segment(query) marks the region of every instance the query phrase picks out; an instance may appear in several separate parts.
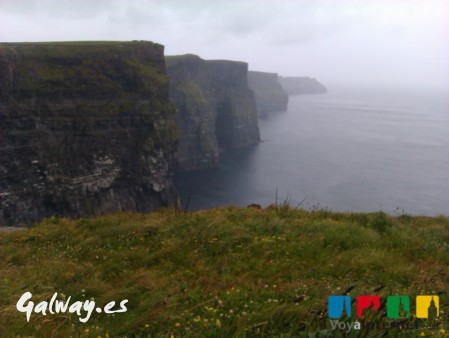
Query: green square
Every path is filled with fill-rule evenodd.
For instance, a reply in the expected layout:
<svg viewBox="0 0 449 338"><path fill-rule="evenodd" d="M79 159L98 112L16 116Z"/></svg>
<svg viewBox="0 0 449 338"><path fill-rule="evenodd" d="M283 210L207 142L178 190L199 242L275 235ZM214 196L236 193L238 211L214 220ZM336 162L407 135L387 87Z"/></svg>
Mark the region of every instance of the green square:
<svg viewBox="0 0 449 338"><path fill-rule="evenodd" d="M411 313L410 312L410 300L408 296L391 296L387 297L387 317L390 318L394 319L401 318L406 318L410 317Z"/></svg>

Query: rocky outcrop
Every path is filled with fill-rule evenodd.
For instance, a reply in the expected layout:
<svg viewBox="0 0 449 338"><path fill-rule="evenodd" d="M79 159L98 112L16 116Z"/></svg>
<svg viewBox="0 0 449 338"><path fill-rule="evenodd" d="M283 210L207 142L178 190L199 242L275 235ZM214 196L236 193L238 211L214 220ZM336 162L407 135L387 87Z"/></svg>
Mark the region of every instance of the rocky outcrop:
<svg viewBox="0 0 449 338"><path fill-rule="evenodd" d="M310 94L317 94L326 93L327 91L326 87L313 78L307 77L283 77L279 76L279 81L284 89L286 90L289 95Z"/></svg>
<svg viewBox="0 0 449 338"><path fill-rule="evenodd" d="M170 98L177 108L180 130L179 148L176 156L178 171L186 171L210 168L217 165L220 152L229 149L241 147L257 143L260 140L257 115L254 96L248 85L247 79L248 65L242 62L220 60L208 61L202 59L195 55L166 56L167 73L170 81Z"/></svg>
<svg viewBox="0 0 449 338"><path fill-rule="evenodd" d="M270 73L254 71L248 71L248 84L250 88L254 93L256 101L256 104L259 116L266 116L268 112L283 111L287 110L288 104L288 94L282 87L278 80L278 75L275 73Z"/></svg>
<svg viewBox="0 0 449 338"><path fill-rule="evenodd" d="M27 224L51 215L84 216L122 210L148 211L174 202L177 197L171 179L177 140L174 108L169 101L168 84L163 53L163 46L149 42L75 42L61 43L0 44L0 226Z"/></svg>

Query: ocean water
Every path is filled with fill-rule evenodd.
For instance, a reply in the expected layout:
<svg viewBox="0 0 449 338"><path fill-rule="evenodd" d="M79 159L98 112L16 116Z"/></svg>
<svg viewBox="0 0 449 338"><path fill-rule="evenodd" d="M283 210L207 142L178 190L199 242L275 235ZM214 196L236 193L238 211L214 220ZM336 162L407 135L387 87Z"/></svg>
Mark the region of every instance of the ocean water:
<svg viewBox="0 0 449 338"><path fill-rule="evenodd" d="M176 182L183 203L193 210L229 205L245 206L252 203L257 203L263 206L288 200L291 205L307 209L326 208L335 211L352 211L359 212L382 211L393 214L449 215L449 93L426 90L392 90L368 88L331 88L328 94L291 96L288 111L272 114L268 119L259 121L262 142L255 146L223 154L219 168L205 171L177 175Z"/></svg>

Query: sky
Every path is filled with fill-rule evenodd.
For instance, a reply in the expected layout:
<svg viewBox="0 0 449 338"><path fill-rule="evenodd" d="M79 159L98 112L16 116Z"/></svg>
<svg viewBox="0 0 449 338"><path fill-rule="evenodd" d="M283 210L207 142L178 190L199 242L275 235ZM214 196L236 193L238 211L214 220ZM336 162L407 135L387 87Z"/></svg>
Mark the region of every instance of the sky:
<svg viewBox="0 0 449 338"><path fill-rule="evenodd" d="M286 76L310 76L316 78L326 85L355 85L425 87L435 87L449 90L449 0L222 0L133 0L0 0L0 42L95 40L148 40L163 44L167 55L193 53L205 59L228 59L248 62L250 69L277 73Z"/></svg>

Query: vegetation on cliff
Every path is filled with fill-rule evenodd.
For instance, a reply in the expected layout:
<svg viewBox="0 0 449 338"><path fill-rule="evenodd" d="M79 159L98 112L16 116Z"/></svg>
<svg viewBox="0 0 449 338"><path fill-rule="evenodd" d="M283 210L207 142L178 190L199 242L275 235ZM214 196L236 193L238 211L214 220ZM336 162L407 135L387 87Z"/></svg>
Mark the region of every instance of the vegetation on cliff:
<svg viewBox="0 0 449 338"><path fill-rule="evenodd" d="M324 210L305 211L290 208L286 204L262 209L232 207L186 213L170 210L162 210L147 214L122 213L99 217L74 220L51 218L37 224L33 228L9 233L0 233L0 331L3 336L71 337L114 337L118 336L157 337L277 337L285 336L313 337L356 337L360 332L331 331L327 314L327 296L341 294L350 286L354 286L349 295L376 294L381 296L394 295L441 294L442 317L435 321L437 328L426 328L427 320L411 318L422 329L414 330L374 330L361 332L368 337L383 335L407 337L442 334L446 327L449 279L448 264L449 219L445 217L391 216L380 213L365 214L335 213ZM76 314L45 315L33 313L28 324L24 313L16 311L16 302L25 291L31 292L35 303L50 299L54 291L76 300L94 299L99 306L114 300L128 299L127 312L110 315L94 313L88 323L80 323ZM384 322L389 320L381 316L374 318Z"/></svg>
<svg viewBox="0 0 449 338"><path fill-rule="evenodd" d="M97 99L100 93L103 98L112 98L121 97L135 90L139 91L142 89L147 92L147 96L156 95L162 86L169 83L163 68L159 67L163 59L163 46L150 42L90 41L69 42L7 43L0 43L0 55L2 59L2 69L14 72L15 77L10 79L11 83L1 83L9 88L8 96L39 97L43 100L51 98L56 95L60 97L85 98L93 97Z"/></svg>

